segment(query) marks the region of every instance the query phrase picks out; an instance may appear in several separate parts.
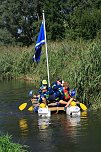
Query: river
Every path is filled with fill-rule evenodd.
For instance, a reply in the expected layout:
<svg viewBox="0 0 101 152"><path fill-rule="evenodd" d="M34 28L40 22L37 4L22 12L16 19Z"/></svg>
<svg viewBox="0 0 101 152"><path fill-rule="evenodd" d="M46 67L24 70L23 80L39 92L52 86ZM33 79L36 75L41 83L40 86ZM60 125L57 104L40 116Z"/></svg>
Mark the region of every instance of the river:
<svg viewBox="0 0 101 152"><path fill-rule="evenodd" d="M35 89L36 92L36 89L34 85L34 84L23 81L19 81L15 80L12 81L8 81L0 82L0 134L7 134L12 135L12 137L13 141L24 145L28 145L29 146L28 150L32 152L96 152L94 151L99 152L101 151L101 132L100 134L101 126L101 110L97 111L93 111L83 112L82 113L80 117L70 117L68 116L64 113L54 114L49 118L40 118L37 114L33 112L29 112L27 109L21 112L18 108L20 104L25 102L29 99L28 94L30 90Z"/></svg>

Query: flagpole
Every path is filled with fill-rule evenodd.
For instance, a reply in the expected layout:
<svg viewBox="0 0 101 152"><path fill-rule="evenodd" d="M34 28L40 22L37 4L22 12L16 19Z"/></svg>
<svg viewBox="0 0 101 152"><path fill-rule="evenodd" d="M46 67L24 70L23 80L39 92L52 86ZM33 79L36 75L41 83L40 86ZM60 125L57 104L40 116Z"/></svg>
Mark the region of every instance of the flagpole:
<svg viewBox="0 0 101 152"><path fill-rule="evenodd" d="M47 45L46 34L45 21L44 9L42 13L43 15L43 19L44 29L45 41L46 54L47 65L47 69L48 79L48 85L50 88L50 82L49 69L48 56Z"/></svg>

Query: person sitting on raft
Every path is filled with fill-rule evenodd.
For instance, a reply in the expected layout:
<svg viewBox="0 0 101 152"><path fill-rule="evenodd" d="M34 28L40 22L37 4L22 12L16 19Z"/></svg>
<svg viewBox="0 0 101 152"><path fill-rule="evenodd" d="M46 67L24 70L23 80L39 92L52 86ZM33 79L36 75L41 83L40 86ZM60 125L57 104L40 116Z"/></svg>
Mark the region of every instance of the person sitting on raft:
<svg viewBox="0 0 101 152"><path fill-rule="evenodd" d="M60 101L63 97L63 94L62 89L63 91L62 80L60 78L56 78L58 79L53 83L52 83L51 87L48 88L49 94L49 98L48 99L49 103L54 102L59 102L59 99Z"/></svg>
<svg viewBox="0 0 101 152"><path fill-rule="evenodd" d="M51 87L55 93L56 92L57 92L63 89L62 82L63 81L59 78L58 77L56 81L52 83Z"/></svg>
<svg viewBox="0 0 101 152"><path fill-rule="evenodd" d="M40 92L41 91L41 87L45 87L44 86L48 89L48 85L47 80L42 80L40 88Z"/></svg>
<svg viewBox="0 0 101 152"><path fill-rule="evenodd" d="M41 92L40 95L38 99L39 104L41 103L45 103L43 104L47 105L47 101L49 94L47 88L47 86L43 86L40 88Z"/></svg>
<svg viewBox="0 0 101 152"><path fill-rule="evenodd" d="M58 79L57 82L58 83L53 83L53 87L52 87L54 91L54 93L53 94L49 96L48 100L51 102L55 101L58 105L60 104L61 105L65 105L65 108L69 106L72 101L75 100L72 96L74 96L73 92L71 97L70 93L70 89L67 82L63 82L62 84L62 81Z"/></svg>
<svg viewBox="0 0 101 152"><path fill-rule="evenodd" d="M37 98L39 98L37 100L38 102L36 106L34 107L34 111L37 112L38 112L38 108L41 106L42 106L45 108L47 105L47 100L46 99L48 95L47 87L45 86L41 86L40 89L42 91L38 92L40 93ZM44 105L45 106L43 106L43 105Z"/></svg>
<svg viewBox="0 0 101 152"><path fill-rule="evenodd" d="M37 97L33 96L36 98L38 97L38 101L41 102L45 102L43 103L48 104L52 102L59 102L60 99L63 99L61 98L63 94L62 91L63 87L62 86L62 80L61 79L57 79L57 81L53 83L51 87L48 88L47 83L47 81L45 80L42 81L42 85L39 90L39 95ZM34 102L34 99L32 99L32 102ZM44 91L44 96L43 94Z"/></svg>
<svg viewBox="0 0 101 152"><path fill-rule="evenodd" d="M33 102L31 103L36 103L34 102L38 101L39 97L40 99L40 95L42 92L42 87L44 87L45 86L48 90L48 85L47 80L42 80L40 88L38 91L38 94L37 95L33 94L32 97L31 101Z"/></svg>
<svg viewBox="0 0 101 152"><path fill-rule="evenodd" d="M66 82L62 84L62 80L58 78L56 81L57 82L55 82L51 85L52 86L47 89L46 87L44 93L45 94L43 98L41 96L41 101L42 103L42 99L44 103L48 105L49 103L53 103L54 102L58 104L59 105L60 104L68 106L66 105L68 105L67 101L67 97L68 95L68 102L69 100L70 99L70 101L74 99L71 99L70 98L69 91L69 87L68 87ZM66 93L67 90L67 94Z"/></svg>
<svg viewBox="0 0 101 152"><path fill-rule="evenodd" d="M71 100L72 102L74 98L71 98L70 94L69 93L69 87L67 83L65 81L62 85L62 80L58 78L51 86L51 87L48 88L47 85L47 83L42 83L42 87L41 85L39 92L39 95L35 96L36 95L32 96L35 98L31 100L33 104L36 99L39 103L43 103L42 102L46 104L44 105L48 105L49 103L56 102L58 104L66 105L64 106L67 107L71 102ZM41 82L47 82L45 81L47 80L43 81Z"/></svg>
<svg viewBox="0 0 101 152"><path fill-rule="evenodd" d="M72 102L73 101L77 101L72 97L75 96L75 91L73 90L70 94L70 89L68 84L69 83L65 82L63 84L63 91L64 95L63 100L60 101L61 104L65 104L65 108L67 108ZM77 103L79 103L78 101Z"/></svg>
<svg viewBox="0 0 101 152"><path fill-rule="evenodd" d="M42 86L46 86L47 90L48 89L48 85L47 80L42 80Z"/></svg>
<svg viewBox="0 0 101 152"><path fill-rule="evenodd" d="M57 93L52 90L51 87L47 89L47 87L45 86L43 86L39 89L41 90L39 99L38 100L39 104L43 102L45 105L48 105L49 103L56 102L60 100L60 93L57 92Z"/></svg>
<svg viewBox="0 0 101 152"><path fill-rule="evenodd" d="M62 80L63 79L57 78L56 82L52 83L51 87L54 92L55 93L59 95L57 96L62 96L63 94L62 89L63 91Z"/></svg>

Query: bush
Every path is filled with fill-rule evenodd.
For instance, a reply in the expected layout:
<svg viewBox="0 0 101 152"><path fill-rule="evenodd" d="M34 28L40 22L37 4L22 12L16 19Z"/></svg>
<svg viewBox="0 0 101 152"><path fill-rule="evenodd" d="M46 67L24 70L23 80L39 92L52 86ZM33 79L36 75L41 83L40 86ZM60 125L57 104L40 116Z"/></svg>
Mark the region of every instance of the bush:
<svg viewBox="0 0 101 152"><path fill-rule="evenodd" d="M20 151L25 152L27 152L26 148L28 147L24 145L25 146L23 146L19 144L13 143L11 140L11 136L6 135L4 136L0 136L0 152L22 152ZM25 149L25 150L24 151L24 149Z"/></svg>

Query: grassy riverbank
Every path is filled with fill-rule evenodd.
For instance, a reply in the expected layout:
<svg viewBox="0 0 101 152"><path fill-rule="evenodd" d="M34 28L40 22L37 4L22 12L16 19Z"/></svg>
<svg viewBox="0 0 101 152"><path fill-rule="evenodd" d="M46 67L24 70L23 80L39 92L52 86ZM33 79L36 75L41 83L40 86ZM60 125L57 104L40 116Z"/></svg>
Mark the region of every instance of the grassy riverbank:
<svg viewBox="0 0 101 152"><path fill-rule="evenodd" d="M12 142L11 138L12 137L7 135L5 136L0 136L0 152L27 152L26 148L27 150L27 146L23 146L19 144L15 143Z"/></svg>
<svg viewBox="0 0 101 152"><path fill-rule="evenodd" d="M71 88L75 87L77 91L77 98L85 103L89 104L89 102L93 104L93 103L97 103L98 105L97 107L101 106L101 67L101 44L99 39L96 39L92 41L84 41L80 40L76 41L70 41L66 40L62 42L58 42L48 43L49 66L50 72L50 78L51 82L55 81L58 76L59 76L64 80L68 82ZM0 66L1 80L6 79L17 78L21 78L33 80L35 84L39 85L41 80L43 79L47 79L46 62L45 52L45 48L43 47L42 53L41 60L39 64L33 63L32 58L34 51L34 44L33 46L27 47L21 48L23 47L17 47L7 46L9 47L1 46L0 49Z"/></svg>

